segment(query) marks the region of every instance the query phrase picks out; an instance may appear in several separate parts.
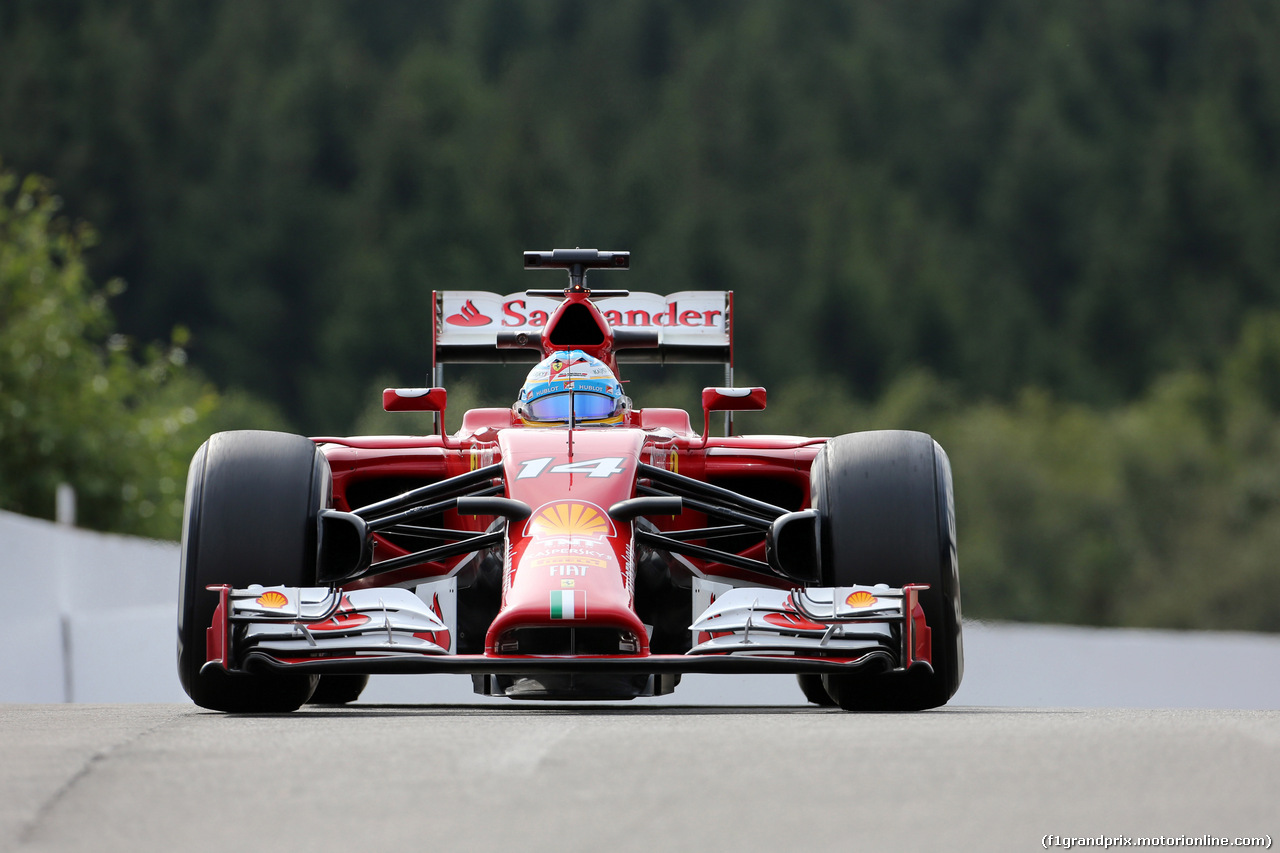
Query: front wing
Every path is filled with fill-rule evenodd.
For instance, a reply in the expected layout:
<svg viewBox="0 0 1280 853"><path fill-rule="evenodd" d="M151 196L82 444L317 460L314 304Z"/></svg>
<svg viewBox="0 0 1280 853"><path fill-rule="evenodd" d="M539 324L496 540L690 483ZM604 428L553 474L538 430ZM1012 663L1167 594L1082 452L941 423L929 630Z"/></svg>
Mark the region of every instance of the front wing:
<svg viewBox="0 0 1280 853"><path fill-rule="evenodd" d="M585 673L610 674L891 672L930 667L930 629L917 602L919 584L896 589L881 585L798 589L738 588L724 593L693 621L694 646L687 654L580 656L482 655L449 654L449 626L412 591L392 587L345 591L326 588L264 587L255 585L244 590L212 585L221 598L207 635L207 666L233 672L284 670L318 673L357 673L380 674L439 673L520 675Z"/></svg>

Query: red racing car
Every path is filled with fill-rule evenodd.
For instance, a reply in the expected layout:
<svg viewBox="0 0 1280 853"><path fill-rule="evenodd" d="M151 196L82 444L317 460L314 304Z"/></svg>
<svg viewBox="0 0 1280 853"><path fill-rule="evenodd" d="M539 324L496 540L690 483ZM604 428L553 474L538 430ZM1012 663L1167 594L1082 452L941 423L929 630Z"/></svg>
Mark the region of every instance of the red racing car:
<svg viewBox="0 0 1280 853"><path fill-rule="evenodd" d="M627 269L629 253L575 249L525 253L525 268L568 270L569 287L504 296L474 291L436 292L431 388L385 390L386 410L436 412L432 435L312 438L257 430L216 433L194 455L187 484L178 619L178 670L184 689L199 706L227 712L290 711L308 702L352 702L374 673L469 673L477 694L524 699L614 700L670 693L685 673L795 673L809 701L859 711L913 711L944 705L958 688L963 667L954 509L949 458L928 434L877 430L824 438L733 434L732 412L765 408L765 389L732 387L732 293L688 291L667 296L587 287L588 271ZM618 379L619 361L722 363L727 385L703 390L701 433L682 409L633 408ZM513 407L468 410L457 433L445 434L442 365L449 362L522 362L533 365ZM725 412L725 436L711 437L712 412Z"/></svg>

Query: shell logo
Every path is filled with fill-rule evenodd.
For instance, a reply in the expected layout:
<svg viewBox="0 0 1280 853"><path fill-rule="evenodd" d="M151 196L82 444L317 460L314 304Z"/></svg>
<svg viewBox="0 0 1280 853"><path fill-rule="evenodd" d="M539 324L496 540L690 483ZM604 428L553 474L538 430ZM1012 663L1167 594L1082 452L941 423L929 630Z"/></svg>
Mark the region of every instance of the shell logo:
<svg viewBox="0 0 1280 853"><path fill-rule="evenodd" d="M866 591L857 591L850 594L846 599L846 604L853 607L864 607L872 605L877 602L877 598Z"/></svg>
<svg viewBox="0 0 1280 853"><path fill-rule="evenodd" d="M279 609L287 606L289 602L287 597L283 594L277 591L268 591L256 599L256 603L263 607L275 609Z"/></svg>
<svg viewBox="0 0 1280 853"><path fill-rule="evenodd" d="M568 501L545 505L534 514L526 525L525 535L550 536L574 536L599 537L615 535L612 521L602 509L590 503L575 501Z"/></svg>

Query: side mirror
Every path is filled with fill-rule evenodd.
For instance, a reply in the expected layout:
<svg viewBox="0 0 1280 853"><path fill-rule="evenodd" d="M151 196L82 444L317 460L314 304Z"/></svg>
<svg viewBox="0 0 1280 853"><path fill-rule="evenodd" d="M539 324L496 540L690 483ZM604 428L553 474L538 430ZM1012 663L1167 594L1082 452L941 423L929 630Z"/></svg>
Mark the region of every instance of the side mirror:
<svg viewBox="0 0 1280 853"><path fill-rule="evenodd" d="M446 388L388 388L383 391L383 409L389 412L408 411L431 412L444 412L446 407L447 393Z"/></svg>
<svg viewBox="0 0 1280 853"><path fill-rule="evenodd" d="M710 412L715 411L760 411L766 408L767 393L765 387L746 387L742 388L726 387L709 387L702 390L702 407L704 415L703 441L705 442L709 436Z"/></svg>

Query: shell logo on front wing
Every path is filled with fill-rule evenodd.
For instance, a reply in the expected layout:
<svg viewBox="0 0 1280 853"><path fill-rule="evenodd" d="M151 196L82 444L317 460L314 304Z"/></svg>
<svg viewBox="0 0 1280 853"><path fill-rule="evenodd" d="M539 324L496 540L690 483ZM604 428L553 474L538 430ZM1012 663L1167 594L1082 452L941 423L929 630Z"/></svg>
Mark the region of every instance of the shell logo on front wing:
<svg viewBox="0 0 1280 853"><path fill-rule="evenodd" d="M866 591L857 591L850 594L846 599L846 604L853 607L864 607L872 605L877 602L877 598Z"/></svg>
<svg viewBox="0 0 1280 853"><path fill-rule="evenodd" d="M274 609L281 609L288 605L289 601L285 595L278 591L271 590L256 598L255 603L262 607Z"/></svg>
<svg viewBox="0 0 1280 853"><path fill-rule="evenodd" d="M615 530L612 521L600 507L590 503L578 501L565 501L545 505L535 512L526 525L525 536L572 536L595 537L615 536Z"/></svg>

